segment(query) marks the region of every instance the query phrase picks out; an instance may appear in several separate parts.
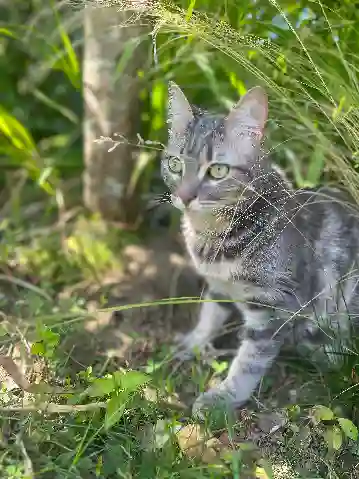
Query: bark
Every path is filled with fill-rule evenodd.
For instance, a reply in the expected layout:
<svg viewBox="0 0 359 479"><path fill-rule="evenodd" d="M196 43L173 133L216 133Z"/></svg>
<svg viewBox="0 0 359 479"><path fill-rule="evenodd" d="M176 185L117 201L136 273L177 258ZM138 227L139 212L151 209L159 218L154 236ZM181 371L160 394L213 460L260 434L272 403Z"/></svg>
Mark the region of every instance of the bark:
<svg viewBox="0 0 359 479"><path fill-rule="evenodd" d="M140 21L128 22L132 12L119 11L114 7L103 8L85 7L84 29L85 43L84 49L83 74L85 114L84 127L84 147L85 169L83 179L84 186L83 195L85 206L94 212L99 212L104 219L133 223L138 213L138 202L134 196L130 197L127 190L138 153L136 147L128 143L135 143L139 125L139 95L142 84L136 72L145 65L148 53L147 41L139 41L149 32L147 28L140 25ZM120 139L113 134L120 134L128 141L118 145L111 152L107 151L114 145L109 142L95 142L102 136ZM130 47L132 53L125 66L119 73L115 71L126 56Z"/></svg>

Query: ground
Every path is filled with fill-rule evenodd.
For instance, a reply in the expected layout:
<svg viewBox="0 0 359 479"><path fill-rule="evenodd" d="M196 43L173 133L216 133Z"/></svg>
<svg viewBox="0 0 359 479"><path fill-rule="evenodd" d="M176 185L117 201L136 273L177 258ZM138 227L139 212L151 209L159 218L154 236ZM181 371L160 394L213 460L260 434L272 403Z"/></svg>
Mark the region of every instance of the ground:
<svg viewBox="0 0 359 479"><path fill-rule="evenodd" d="M195 274L185 255L181 237L164 233L155 239L147 238L142 242L130 242L121 249L119 266L109 256L109 260L100 276L72 279L73 269L53 269L53 258L45 256L42 243L33 248L38 248L34 263L10 261L4 268L4 275L0 279L3 295L3 325L7 331L2 344L1 379L9 391L14 391L14 399L4 395L5 406L32 408L33 402L31 384L44 383L62 389L67 382L77 386L84 378L91 380L122 368L143 371L154 371L155 383L161 395L161 402L155 399L158 419L151 423L155 428L164 421L168 424L180 420L195 430L201 444L206 444L206 451L200 454L202 462L217 461L217 450L224 452L235 445L241 452L242 478L253 477L253 471L245 473L245 465L251 465L256 456L248 445L255 444L255 451L272 458L277 469L274 478L290 477L290 467L281 460L288 448L295 447L290 460L297 465L307 461L317 462L312 452L324 447L317 444L318 431L307 430L312 421L306 412L298 412L295 405L304 401L310 405L316 401L312 395L312 383L318 390L319 376L301 373L288 366L288 357L280 358L266 376L255 399L237 413L237 424L230 434L228 429L211 428L208 445L190 418L190 408L195 397L210 384L218 380L228 365L229 357L181 363L172 360L171 351L176 334L187 331L195 323L199 305L195 303L168 304L148 304L171 298L199 297L203 289L203 282ZM43 273L45 267L56 277L66 275L62 287L58 288L46 307L33 298L47 295L45 283L36 276ZM235 347L237 343L234 333L221 338L215 345L221 348ZM75 227L67 235L67 246L78 252L74 239L81 236ZM79 300L81 314L67 321L64 317ZM55 318L39 327L39 321L58 309L61 303L67 305L55 314ZM10 355L19 368L20 376L11 368L4 361ZM55 402L51 407L56 411L67 410L73 406ZM303 436L307 442L299 447L303 459L299 458L296 440ZM157 477L166 477L166 463ZM47 420L40 419L37 428L44 428ZM23 395L16 393L18 385L25 390ZM57 331L61 331L61 340L57 346ZM80 475L58 475L62 477L88 477ZM57 455L51 467L58 468ZM52 350L52 340L56 343L56 355ZM44 254L39 270L37 260ZM101 258L107 254L107 249L101 250ZM187 457L192 461L191 455L185 447ZM230 477L223 472L216 477ZM105 479L119 476L103 475ZM45 446L43 455L50 454ZM27 248L24 254L32 257ZM301 366L300 361L294 360L295 364ZM101 238L95 241L101 246ZM35 350L31 338L35 338ZM164 413L168 405L170 413ZM56 241L54 251L58 254ZM294 421L293 414L298 416Z"/></svg>
<svg viewBox="0 0 359 479"><path fill-rule="evenodd" d="M195 275L175 242L164 239L152 241L148 246L130 245L123 250L123 270L113 271L104 278L101 285L91 284L84 288L72 288L63 292L63 296L76 293L87 297L89 310L93 312L93 317L87 320L84 327L89 340L79 342L74 338L73 358L88 357L87 346L98 354L112 357L126 362L134 367L144 364L160 346L172 344L174 335L188 329L193 322L198 306L194 304L188 305L165 305L141 307L120 311L97 313L102 298L104 298L103 307L112 307L143 303L148 303L174 297L188 297L199 296L201 292L200 281ZM86 362L77 359L83 368Z"/></svg>

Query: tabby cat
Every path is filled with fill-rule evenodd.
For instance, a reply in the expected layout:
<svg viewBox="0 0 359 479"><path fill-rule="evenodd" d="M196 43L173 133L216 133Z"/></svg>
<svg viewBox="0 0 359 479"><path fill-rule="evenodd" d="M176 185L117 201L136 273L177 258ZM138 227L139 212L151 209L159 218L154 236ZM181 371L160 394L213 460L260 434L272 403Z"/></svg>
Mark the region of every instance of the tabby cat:
<svg viewBox="0 0 359 479"><path fill-rule="evenodd" d="M232 407L239 407L248 400L284 343L293 342L305 351L320 352L334 360L341 355L337 353L349 339L359 308L358 268L359 232L358 211L339 189L324 187L314 190L294 190L263 151L262 142L268 111L268 100L265 92L260 86L248 91L226 116L210 114L190 104L177 84L170 83L168 106L169 140L162 161L162 175L170 191L173 205L182 211L182 230L187 250L198 273L205 278L208 288L204 298L214 300L201 303L198 325L182 338L181 346L185 357L195 350L203 350L221 328L229 315L228 303L215 301L228 298L241 313L244 321L244 330L238 351L229 369L227 377L217 386L198 396L193 411L198 414L219 400Z"/></svg>

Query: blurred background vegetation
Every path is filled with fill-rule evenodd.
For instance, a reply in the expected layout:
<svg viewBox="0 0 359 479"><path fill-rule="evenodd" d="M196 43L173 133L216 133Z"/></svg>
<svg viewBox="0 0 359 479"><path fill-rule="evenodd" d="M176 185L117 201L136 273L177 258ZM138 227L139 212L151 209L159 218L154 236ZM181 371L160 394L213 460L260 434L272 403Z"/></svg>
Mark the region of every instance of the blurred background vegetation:
<svg viewBox="0 0 359 479"><path fill-rule="evenodd" d="M166 143L166 115L167 81L172 78L182 87L192 101L205 107L225 110L252 85L261 84L267 89L270 100L270 118L267 135L278 162L284 166L298 186L313 186L322 181L344 181L356 197L357 177L355 171L359 157L358 125L358 4L349 0L339 2L314 0L292 1L259 0L246 2L201 0L166 3L148 7L146 1L136 2L146 7L146 14L138 21L118 7L97 9L93 16L79 3L32 0L27 2L14 0L0 4L0 31L1 107L0 168L1 202L13 206L48 193L47 207L65 205L63 189L84 177L90 188L101 190L101 175L122 175L125 183L131 185L127 194L144 199L129 216L131 221L142 212L149 195L164 191L159 175L160 146L143 145L129 149L120 144L108 154L111 144L107 141L92 154L86 150L96 149L92 141L104 136L117 140L114 134L118 133L134 144L138 143L138 133L143 140ZM85 196L87 206L109 218L123 220L126 215L120 200L113 192L116 186L106 184L115 208ZM88 133L86 125L91 120L96 123L99 115L94 110L101 110L107 124ZM87 66L98 57L111 64L99 73ZM159 63L155 64L149 34L153 29L157 32L156 39ZM118 164L106 174L104 167L93 170L94 164ZM89 94L89 82L99 90ZM89 107L94 96L98 103ZM135 118L127 110L138 113Z"/></svg>

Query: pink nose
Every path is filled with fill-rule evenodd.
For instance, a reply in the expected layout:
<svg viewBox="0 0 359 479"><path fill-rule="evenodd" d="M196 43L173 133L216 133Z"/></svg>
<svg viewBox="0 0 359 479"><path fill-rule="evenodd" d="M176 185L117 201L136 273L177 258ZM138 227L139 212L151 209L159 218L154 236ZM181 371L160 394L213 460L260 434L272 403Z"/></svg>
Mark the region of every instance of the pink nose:
<svg viewBox="0 0 359 479"><path fill-rule="evenodd" d="M188 205L191 201L197 197L198 189L198 183L192 183L186 184L188 183L184 184L183 184L178 187L175 193L182 201L184 205Z"/></svg>

